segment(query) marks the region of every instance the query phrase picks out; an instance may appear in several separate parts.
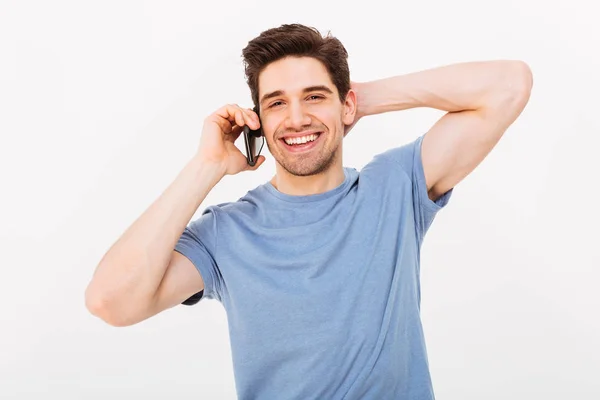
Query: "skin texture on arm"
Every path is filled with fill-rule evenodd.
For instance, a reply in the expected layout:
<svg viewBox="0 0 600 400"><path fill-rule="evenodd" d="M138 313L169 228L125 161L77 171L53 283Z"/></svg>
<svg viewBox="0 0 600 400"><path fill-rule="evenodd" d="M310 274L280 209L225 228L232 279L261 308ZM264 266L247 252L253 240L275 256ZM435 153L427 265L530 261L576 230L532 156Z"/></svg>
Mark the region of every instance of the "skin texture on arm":
<svg viewBox="0 0 600 400"><path fill-rule="evenodd" d="M511 60L460 63L364 83L352 83L358 97L358 113L353 125L363 116L418 107L428 107L446 111L445 115L436 122L425 135L422 146L422 157L429 196L433 201L455 186L476 168L496 145L506 130L522 112L529 99L533 83L532 72L524 62Z"/></svg>

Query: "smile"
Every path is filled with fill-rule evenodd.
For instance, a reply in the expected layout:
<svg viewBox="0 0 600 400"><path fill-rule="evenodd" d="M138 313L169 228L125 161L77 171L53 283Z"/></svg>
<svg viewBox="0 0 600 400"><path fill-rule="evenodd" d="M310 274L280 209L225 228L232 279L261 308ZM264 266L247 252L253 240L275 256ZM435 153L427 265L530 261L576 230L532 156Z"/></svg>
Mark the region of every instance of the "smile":
<svg viewBox="0 0 600 400"><path fill-rule="evenodd" d="M321 137L321 131L316 133L310 134L305 136L292 138L282 138L281 140L285 147L287 151L292 152L301 152L310 150L316 146L319 141Z"/></svg>
<svg viewBox="0 0 600 400"><path fill-rule="evenodd" d="M298 145L314 141L318 138L319 134L311 134L309 135L300 137L292 138L284 138L284 141L289 145Z"/></svg>

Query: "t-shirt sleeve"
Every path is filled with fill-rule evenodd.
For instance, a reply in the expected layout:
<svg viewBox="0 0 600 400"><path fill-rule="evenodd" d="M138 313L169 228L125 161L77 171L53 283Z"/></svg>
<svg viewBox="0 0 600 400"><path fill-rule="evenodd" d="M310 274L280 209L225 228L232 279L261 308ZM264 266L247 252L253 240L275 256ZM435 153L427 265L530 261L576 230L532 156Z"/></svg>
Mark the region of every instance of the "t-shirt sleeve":
<svg viewBox="0 0 600 400"><path fill-rule="evenodd" d="M181 304L192 305L198 303L202 298L222 300L220 291L222 278L216 260L217 242L218 244L217 212L214 206L210 206L204 211L200 217L190 223L184 230L176 245L174 250L187 257L194 265L200 274L204 283L204 290L194 295Z"/></svg>
<svg viewBox="0 0 600 400"><path fill-rule="evenodd" d="M382 156L390 160L402 170L409 177L412 187L412 196L415 219L416 233L420 244L438 212L447 205L452 194L453 188L448 191L434 201L429 198L426 184L423 164L421 154L422 144L425 133L413 141L399 147L391 149L383 153Z"/></svg>

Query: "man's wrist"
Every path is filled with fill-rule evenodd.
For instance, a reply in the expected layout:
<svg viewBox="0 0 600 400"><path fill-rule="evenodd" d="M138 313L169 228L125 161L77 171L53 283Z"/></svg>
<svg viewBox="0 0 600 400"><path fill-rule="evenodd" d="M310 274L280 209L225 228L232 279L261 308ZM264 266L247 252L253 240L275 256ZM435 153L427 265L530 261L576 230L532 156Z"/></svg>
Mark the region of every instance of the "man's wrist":
<svg viewBox="0 0 600 400"><path fill-rule="evenodd" d="M197 178L207 182L212 186L216 185L225 175L226 167L219 163L207 161L200 156L196 154L188 163L188 167L192 170Z"/></svg>

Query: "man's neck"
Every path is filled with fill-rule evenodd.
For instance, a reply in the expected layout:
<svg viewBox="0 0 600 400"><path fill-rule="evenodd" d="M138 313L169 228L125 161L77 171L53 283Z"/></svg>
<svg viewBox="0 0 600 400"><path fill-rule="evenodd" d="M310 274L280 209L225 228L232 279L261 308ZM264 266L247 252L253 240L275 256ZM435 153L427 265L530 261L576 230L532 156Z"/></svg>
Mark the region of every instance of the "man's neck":
<svg viewBox="0 0 600 400"><path fill-rule="evenodd" d="M321 194L336 188L344 182L345 176L342 165L332 165L329 169L317 175L305 176L295 176L284 170L279 165L277 174L270 181L273 186L280 192L288 195L297 196Z"/></svg>

